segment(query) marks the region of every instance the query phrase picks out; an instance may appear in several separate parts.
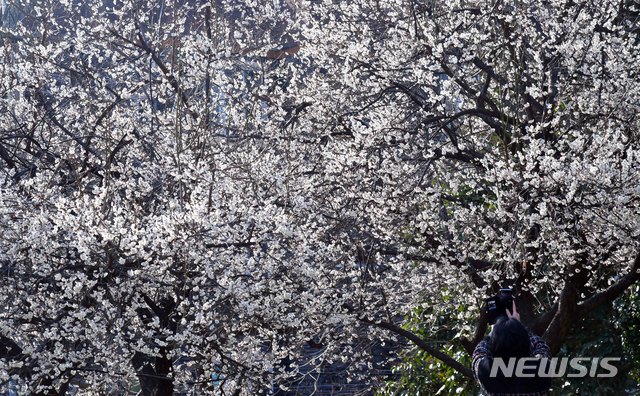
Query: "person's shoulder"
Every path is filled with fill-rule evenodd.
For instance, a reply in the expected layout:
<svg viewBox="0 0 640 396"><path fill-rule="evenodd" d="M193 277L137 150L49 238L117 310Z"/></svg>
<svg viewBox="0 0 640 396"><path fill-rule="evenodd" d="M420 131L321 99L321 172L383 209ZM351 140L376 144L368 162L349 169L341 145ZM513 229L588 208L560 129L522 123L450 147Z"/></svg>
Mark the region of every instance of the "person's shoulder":
<svg viewBox="0 0 640 396"><path fill-rule="evenodd" d="M477 380L480 376L480 372L487 367L492 359L492 355L489 348L489 339L485 338L479 342L474 350L472 357L472 369Z"/></svg>
<svg viewBox="0 0 640 396"><path fill-rule="evenodd" d="M535 335L530 335L530 343L531 351L533 356L544 357L550 358L551 354L550 350L547 344L542 337Z"/></svg>
<svg viewBox="0 0 640 396"><path fill-rule="evenodd" d="M542 341L544 342L543 338L535 334L530 334L529 336L530 340L537 340Z"/></svg>
<svg viewBox="0 0 640 396"><path fill-rule="evenodd" d="M487 337L480 341L476 346L473 353L473 358L474 360L481 357L490 357L491 353L489 347L489 338Z"/></svg>

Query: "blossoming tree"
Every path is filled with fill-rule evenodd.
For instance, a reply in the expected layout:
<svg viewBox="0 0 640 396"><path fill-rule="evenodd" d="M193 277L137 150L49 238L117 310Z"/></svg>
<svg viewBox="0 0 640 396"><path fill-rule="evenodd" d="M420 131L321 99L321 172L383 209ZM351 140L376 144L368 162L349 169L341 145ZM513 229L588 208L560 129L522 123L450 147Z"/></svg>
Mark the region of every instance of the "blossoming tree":
<svg viewBox="0 0 640 396"><path fill-rule="evenodd" d="M372 362L359 340L384 337L404 339L467 376L471 370L447 354L441 345L402 326L417 313L425 327L452 329L469 353L487 329L480 307L483 299L507 284L514 286L523 321L557 352L574 323L599 306L617 298L640 277L640 147L638 127L638 5L629 1L576 2L555 0L517 1L311 1L256 2L252 1L94 2L36 0L4 7L0 72L1 249L0 380L5 386L47 394L64 394L72 387L88 394L123 393L136 383L145 394L170 394L196 389L232 394L267 392L321 364L344 360L355 366ZM449 321L438 320L446 304L464 307ZM320 347L312 356L300 354L309 341Z"/></svg>

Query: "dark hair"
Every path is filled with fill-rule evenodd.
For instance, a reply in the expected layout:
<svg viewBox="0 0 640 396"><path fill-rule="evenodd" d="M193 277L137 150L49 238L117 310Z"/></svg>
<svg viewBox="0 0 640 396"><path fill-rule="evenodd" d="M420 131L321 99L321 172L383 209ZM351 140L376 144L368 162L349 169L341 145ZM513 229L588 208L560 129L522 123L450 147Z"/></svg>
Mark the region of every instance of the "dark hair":
<svg viewBox="0 0 640 396"><path fill-rule="evenodd" d="M530 356L531 352L529 338L529 334L525 326L518 320L512 318L500 317L494 326L490 336L489 344L490 350L494 357L508 358L513 357L517 358Z"/></svg>

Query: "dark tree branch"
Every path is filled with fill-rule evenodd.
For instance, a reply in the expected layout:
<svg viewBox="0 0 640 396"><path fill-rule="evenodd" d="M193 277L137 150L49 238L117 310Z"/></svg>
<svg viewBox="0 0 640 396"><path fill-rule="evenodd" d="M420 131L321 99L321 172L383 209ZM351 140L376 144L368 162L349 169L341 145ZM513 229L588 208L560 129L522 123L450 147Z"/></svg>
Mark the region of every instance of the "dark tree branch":
<svg viewBox="0 0 640 396"><path fill-rule="evenodd" d="M17 357L22 353L22 349L11 339L0 334L0 359L5 360L9 360Z"/></svg>
<svg viewBox="0 0 640 396"><path fill-rule="evenodd" d="M506 80L497 74L493 68L478 57L474 57L472 61L474 65L487 74L487 76L495 80L499 83L502 84L506 84Z"/></svg>
<svg viewBox="0 0 640 396"><path fill-rule="evenodd" d="M151 56L154 63L158 66L169 83L176 93L180 95L180 98L190 116L196 121L198 118L198 114L190 108L189 101L184 91L176 78L151 46L147 42L138 25L138 41L129 40L118 33L112 30L111 33L120 39L141 49Z"/></svg>
<svg viewBox="0 0 640 396"><path fill-rule="evenodd" d="M87 152L92 154L97 157L100 157L99 153L91 147L78 136L72 132L56 118L54 110L51 103L41 91L42 90L36 89L36 97L38 102L44 109L46 113L48 119L52 121L60 130L70 137Z"/></svg>
<svg viewBox="0 0 640 396"><path fill-rule="evenodd" d="M105 168L109 168L118 152L128 145L134 141L125 139L128 135L124 134L114 148L110 153L107 158Z"/></svg>
<svg viewBox="0 0 640 396"><path fill-rule="evenodd" d="M638 254L630 271L607 289L594 295L578 305L579 288L586 282L586 278L568 278L557 302L550 310L536 318L533 322L531 328L534 333L539 333L546 328L543 336L554 354L559 351L568 333L575 322L579 320L598 307L617 298L640 278L640 254Z"/></svg>
<svg viewBox="0 0 640 396"><path fill-rule="evenodd" d="M612 301L621 295L623 292L640 278L640 254L638 254L635 259L632 267L630 271L607 289L592 296L580 304L578 306L579 315L584 316L603 304Z"/></svg>
<svg viewBox="0 0 640 396"><path fill-rule="evenodd" d="M543 335L543 337L547 343L550 349L552 354L557 354L563 343L565 338L576 319L577 314L576 307L579 294L577 289L571 280L567 280L558 300L558 308L553 318Z"/></svg>
<svg viewBox="0 0 640 396"><path fill-rule="evenodd" d="M0 146L0 158L1 158L5 161L9 168L14 168L15 164L9 153L1 143Z"/></svg>
<svg viewBox="0 0 640 396"><path fill-rule="evenodd" d="M559 305L557 301L550 309L539 315L532 320L528 325L529 329L535 334L542 335L549 326L551 322L555 316L558 310Z"/></svg>
<svg viewBox="0 0 640 396"><path fill-rule="evenodd" d="M462 364L445 353L434 347L417 335L395 324L387 322L378 322L363 318L358 318L361 322L388 330L409 340L421 349L442 362L446 365L452 368L468 378L473 378L473 373L470 368Z"/></svg>

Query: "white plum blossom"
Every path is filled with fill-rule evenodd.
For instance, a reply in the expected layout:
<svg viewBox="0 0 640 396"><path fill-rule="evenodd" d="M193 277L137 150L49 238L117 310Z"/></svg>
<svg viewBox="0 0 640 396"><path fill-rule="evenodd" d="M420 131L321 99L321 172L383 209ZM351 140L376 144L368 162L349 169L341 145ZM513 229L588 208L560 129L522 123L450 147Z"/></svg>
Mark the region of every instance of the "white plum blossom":
<svg viewBox="0 0 640 396"><path fill-rule="evenodd" d="M482 300L507 283L517 291L524 322L558 351L573 324L595 308L618 297L640 277L640 91L637 10L625 2L505 1L264 1L230 0L155 2L65 1L29 0L20 6L8 1L2 8L0 79L0 386L41 394L124 394L137 385L145 394L268 394L333 362L347 362L350 378L378 385L385 378L364 374L361 368L386 366L369 355L371 341L417 347L467 376L470 370L445 353L442 343L460 342L469 353L486 330ZM402 324L418 321L434 338L443 327L457 332L454 340L423 339Z"/></svg>

